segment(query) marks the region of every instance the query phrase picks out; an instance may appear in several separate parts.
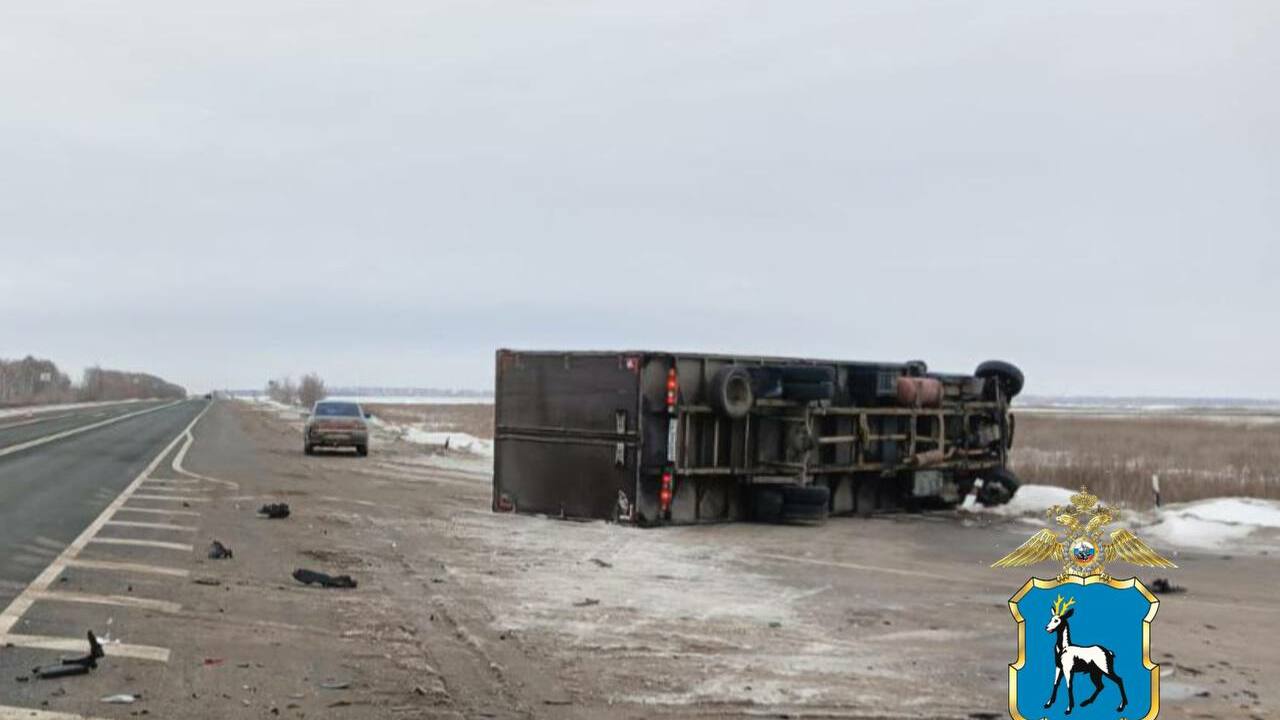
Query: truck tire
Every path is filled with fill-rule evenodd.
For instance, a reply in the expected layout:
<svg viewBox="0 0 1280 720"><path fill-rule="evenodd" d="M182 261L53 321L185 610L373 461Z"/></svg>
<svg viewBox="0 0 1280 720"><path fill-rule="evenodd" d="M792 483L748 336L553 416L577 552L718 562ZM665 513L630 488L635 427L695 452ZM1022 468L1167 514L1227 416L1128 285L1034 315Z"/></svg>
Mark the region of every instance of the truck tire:
<svg viewBox="0 0 1280 720"><path fill-rule="evenodd" d="M835 393L834 382L828 381L812 383L785 383L783 395L786 399L804 402L834 399Z"/></svg>
<svg viewBox="0 0 1280 720"><path fill-rule="evenodd" d="M751 518L757 522L776 523L780 520L784 504L781 488L766 486L754 488L751 495L752 509Z"/></svg>
<svg viewBox="0 0 1280 720"><path fill-rule="evenodd" d="M362 457L366 457L368 454L368 446L369 445L365 444L355 446L357 456Z"/></svg>
<svg viewBox="0 0 1280 720"><path fill-rule="evenodd" d="M710 405L718 413L731 419L739 419L745 417L750 411L754 403L751 374L743 366L729 365L720 369L712 378L708 388Z"/></svg>
<svg viewBox="0 0 1280 720"><path fill-rule="evenodd" d="M1006 504L1015 495L1020 484L1019 480L1013 472L1006 468L996 468L982 472L983 486L979 491L977 497L978 502L988 507Z"/></svg>
<svg viewBox="0 0 1280 720"><path fill-rule="evenodd" d="M835 371L832 367L816 366L784 366L779 369L783 383L811 383L834 382L835 378Z"/></svg>
<svg viewBox="0 0 1280 720"><path fill-rule="evenodd" d="M784 523L815 524L825 522L829 512L830 493L829 488L823 485L811 485L809 486L786 486L782 488L783 504L781 518Z"/></svg>
<svg viewBox="0 0 1280 720"><path fill-rule="evenodd" d="M1000 384L1002 392L1006 399L1011 399L1019 394L1024 386L1025 379L1021 370L1011 363L998 360L989 360L980 364L975 371L975 376L985 379L993 379Z"/></svg>
<svg viewBox="0 0 1280 720"><path fill-rule="evenodd" d="M314 446L309 443L304 443L304 455L310 456L314 454Z"/></svg>

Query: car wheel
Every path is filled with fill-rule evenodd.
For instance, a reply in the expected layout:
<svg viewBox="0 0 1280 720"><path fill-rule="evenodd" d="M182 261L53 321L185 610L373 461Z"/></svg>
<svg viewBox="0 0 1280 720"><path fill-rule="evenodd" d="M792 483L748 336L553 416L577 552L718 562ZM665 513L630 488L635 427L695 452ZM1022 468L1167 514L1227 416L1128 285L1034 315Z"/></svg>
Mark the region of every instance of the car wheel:
<svg viewBox="0 0 1280 720"><path fill-rule="evenodd" d="M367 444L365 445L357 445L355 449L356 449L356 454L361 457L364 457L368 455L368 448Z"/></svg>
<svg viewBox="0 0 1280 720"><path fill-rule="evenodd" d="M309 443L304 443L304 455L314 455L314 446Z"/></svg>

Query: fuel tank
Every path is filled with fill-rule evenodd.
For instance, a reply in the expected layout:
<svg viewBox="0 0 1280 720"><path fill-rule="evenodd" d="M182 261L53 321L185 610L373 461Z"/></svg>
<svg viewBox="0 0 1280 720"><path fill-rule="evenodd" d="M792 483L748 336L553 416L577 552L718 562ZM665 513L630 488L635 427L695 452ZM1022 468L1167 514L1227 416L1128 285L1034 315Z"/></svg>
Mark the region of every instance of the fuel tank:
<svg viewBox="0 0 1280 720"><path fill-rule="evenodd" d="M942 401L943 393L943 383L935 378L900 376L897 380L896 398L899 405L906 407L939 407Z"/></svg>

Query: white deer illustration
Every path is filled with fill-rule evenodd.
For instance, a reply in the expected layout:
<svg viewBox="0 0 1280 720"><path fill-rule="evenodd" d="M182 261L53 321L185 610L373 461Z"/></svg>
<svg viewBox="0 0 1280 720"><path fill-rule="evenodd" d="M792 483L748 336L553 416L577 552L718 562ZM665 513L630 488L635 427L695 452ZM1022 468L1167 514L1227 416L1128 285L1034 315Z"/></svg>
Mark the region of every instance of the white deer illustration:
<svg viewBox="0 0 1280 720"><path fill-rule="evenodd" d="M1121 701L1115 712L1121 712L1127 705L1127 698L1122 680L1114 669L1114 653L1103 646L1076 646L1071 644L1068 620L1075 611L1070 607L1075 604L1074 597L1065 601L1059 594L1053 606L1053 614L1045 630L1058 635L1055 643L1055 668L1053 689L1049 700L1043 705L1046 709L1054 704L1060 681L1065 680L1068 696L1068 706L1064 714L1070 715L1075 705L1072 681L1073 674L1087 672L1095 688L1093 694L1081 703L1081 707L1090 705L1103 689L1102 676L1111 679L1120 691Z"/></svg>

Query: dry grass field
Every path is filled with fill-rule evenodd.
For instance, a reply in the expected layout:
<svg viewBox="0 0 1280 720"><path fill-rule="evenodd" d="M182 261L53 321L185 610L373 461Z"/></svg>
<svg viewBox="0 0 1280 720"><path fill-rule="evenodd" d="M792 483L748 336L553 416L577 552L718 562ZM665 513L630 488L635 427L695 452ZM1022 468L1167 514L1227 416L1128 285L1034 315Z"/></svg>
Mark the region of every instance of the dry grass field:
<svg viewBox="0 0 1280 720"><path fill-rule="evenodd" d="M1019 411L1011 466L1025 482L1076 488L1084 484L1103 497L1140 509L1153 506L1152 475L1159 475L1163 503L1180 502L1220 496L1280 498L1280 417L1204 415L1189 413L1117 416L1050 413Z"/></svg>
<svg viewBox="0 0 1280 720"><path fill-rule="evenodd" d="M494 405L490 403L460 404L382 404L366 403L362 406L377 417L390 423L420 425L428 431L464 432L480 438L489 439L494 438Z"/></svg>

